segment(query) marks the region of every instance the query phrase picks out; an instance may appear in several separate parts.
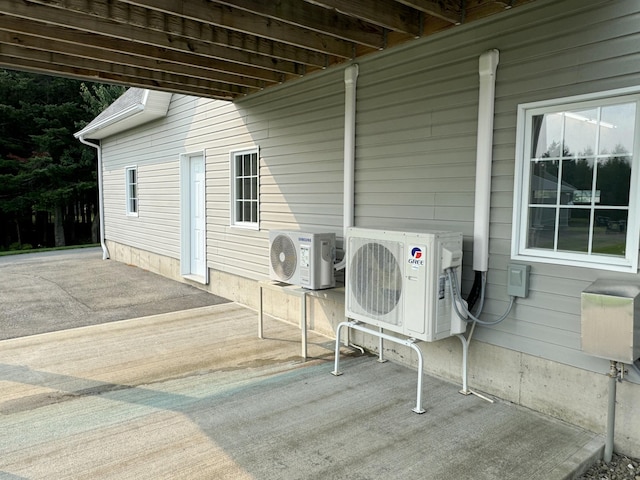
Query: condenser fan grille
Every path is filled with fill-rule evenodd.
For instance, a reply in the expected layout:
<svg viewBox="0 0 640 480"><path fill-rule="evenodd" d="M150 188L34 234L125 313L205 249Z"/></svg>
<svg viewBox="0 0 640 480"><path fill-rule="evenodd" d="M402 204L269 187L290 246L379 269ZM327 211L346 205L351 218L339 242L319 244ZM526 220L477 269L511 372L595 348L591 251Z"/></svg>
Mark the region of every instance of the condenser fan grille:
<svg viewBox="0 0 640 480"><path fill-rule="evenodd" d="M289 280L295 272L297 263L296 249L293 241L287 235L277 235L271 243L270 258L272 269L280 280L285 281Z"/></svg>
<svg viewBox="0 0 640 480"><path fill-rule="evenodd" d="M374 316L386 315L394 310L400 300L402 289L402 274L397 259L391 251L380 242L370 242L360 246L352 258L350 269L350 285L353 297L360 307L367 313Z"/></svg>

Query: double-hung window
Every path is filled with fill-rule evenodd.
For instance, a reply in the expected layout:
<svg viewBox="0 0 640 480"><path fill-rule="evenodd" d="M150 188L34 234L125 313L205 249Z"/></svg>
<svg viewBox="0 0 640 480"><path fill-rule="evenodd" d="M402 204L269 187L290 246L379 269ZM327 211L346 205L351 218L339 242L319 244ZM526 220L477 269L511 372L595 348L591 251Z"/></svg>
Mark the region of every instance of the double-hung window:
<svg viewBox="0 0 640 480"><path fill-rule="evenodd" d="M615 91L519 106L518 117L512 257L525 260L630 272L637 272L640 227L638 206L639 141L640 89Z"/></svg>
<svg viewBox="0 0 640 480"><path fill-rule="evenodd" d="M132 216L138 216L138 181L137 166L125 167L125 185L126 207L126 214Z"/></svg>
<svg viewBox="0 0 640 480"><path fill-rule="evenodd" d="M257 148L231 152L231 177L232 181L231 188L232 193L231 224L235 226L257 229L259 228L259 157Z"/></svg>

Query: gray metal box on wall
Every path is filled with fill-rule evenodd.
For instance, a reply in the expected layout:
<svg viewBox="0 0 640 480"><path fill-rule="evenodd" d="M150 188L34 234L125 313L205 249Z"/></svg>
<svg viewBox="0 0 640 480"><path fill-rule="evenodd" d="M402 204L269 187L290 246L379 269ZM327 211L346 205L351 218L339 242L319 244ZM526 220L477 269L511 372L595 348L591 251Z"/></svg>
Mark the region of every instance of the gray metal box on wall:
<svg viewBox="0 0 640 480"><path fill-rule="evenodd" d="M628 283L609 280L598 280L582 291L581 302L582 350L594 356L629 364L640 358L640 284Z"/></svg>

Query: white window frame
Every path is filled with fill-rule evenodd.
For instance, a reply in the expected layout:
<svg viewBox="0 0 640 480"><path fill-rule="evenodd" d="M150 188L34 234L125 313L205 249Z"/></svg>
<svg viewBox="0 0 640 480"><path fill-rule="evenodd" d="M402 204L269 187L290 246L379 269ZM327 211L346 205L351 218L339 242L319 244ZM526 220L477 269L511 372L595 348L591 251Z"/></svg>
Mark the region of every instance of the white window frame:
<svg viewBox="0 0 640 480"><path fill-rule="evenodd" d="M260 220L260 156L259 147L253 147L230 151L230 225L234 227L259 230ZM236 180L245 172L237 172L236 158L243 155L252 155L256 154L256 171L251 173L248 177L256 179L256 191L251 193L251 197L255 194L255 198L239 198L243 193L236 188ZM254 221L237 220L238 212L238 204L245 201L256 202L256 217Z"/></svg>
<svg viewBox="0 0 640 480"><path fill-rule="evenodd" d="M640 188L638 184L640 176L640 87L633 87L591 94L568 97L519 105L517 115L516 161L514 180L514 199L511 253L512 259L528 262L550 263L560 265L573 266L620 272L638 273L638 252L640 240ZM559 251L544 249L527 248L530 181L529 153L531 149L531 120L534 115L566 110L601 106L618 102L636 102L635 137L633 144L632 166L625 253L624 257L600 254Z"/></svg>
<svg viewBox="0 0 640 480"><path fill-rule="evenodd" d="M125 210L127 216L138 217L139 207L139 182L138 169L136 165L125 167ZM135 172L135 182L130 182L130 172ZM132 186L135 186L135 196L133 195Z"/></svg>

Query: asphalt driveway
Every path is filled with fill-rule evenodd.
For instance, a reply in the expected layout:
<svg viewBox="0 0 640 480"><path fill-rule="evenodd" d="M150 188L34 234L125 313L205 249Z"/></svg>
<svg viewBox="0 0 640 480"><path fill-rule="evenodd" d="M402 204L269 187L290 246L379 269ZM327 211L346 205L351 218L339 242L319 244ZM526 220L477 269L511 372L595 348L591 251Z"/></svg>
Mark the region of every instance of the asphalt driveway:
<svg viewBox="0 0 640 480"><path fill-rule="evenodd" d="M82 249L16 255L0 257L0 340L157 314L166 313L229 302L227 300L189 285L180 283L142 269L111 260L103 260L101 248L86 248Z"/></svg>

